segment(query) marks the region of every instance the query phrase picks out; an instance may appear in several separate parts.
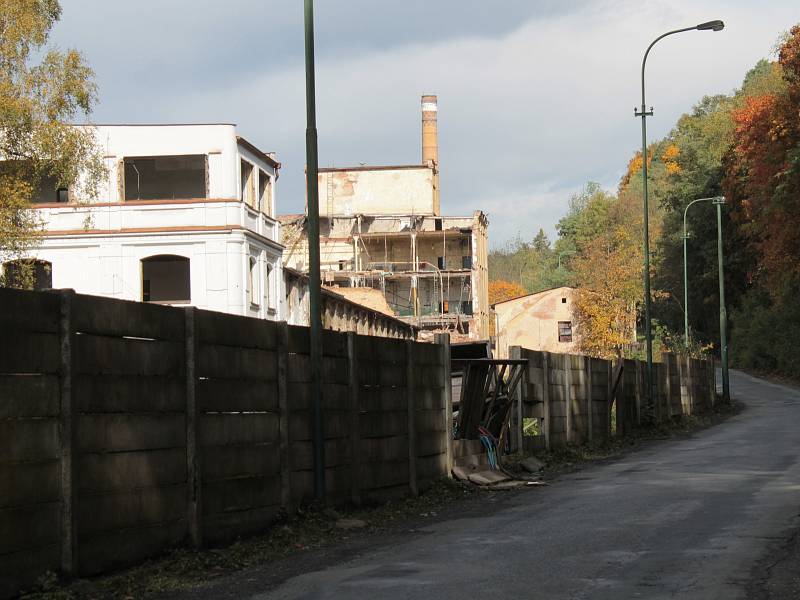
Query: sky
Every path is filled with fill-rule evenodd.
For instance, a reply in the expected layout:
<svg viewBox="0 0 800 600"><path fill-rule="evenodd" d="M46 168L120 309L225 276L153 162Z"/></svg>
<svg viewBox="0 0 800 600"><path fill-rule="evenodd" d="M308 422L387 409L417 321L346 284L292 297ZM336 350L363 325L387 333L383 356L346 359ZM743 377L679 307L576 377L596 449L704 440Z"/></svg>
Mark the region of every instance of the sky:
<svg viewBox="0 0 800 600"><path fill-rule="evenodd" d="M640 104L640 67L645 48L660 33L714 19L726 21L723 32L691 31L666 38L655 46L647 61L647 105L654 105L655 115L648 120L648 140L661 138L703 95L732 92L759 58L771 58L778 36L800 20L798 0L567 0L317 0L315 4L316 90L320 166L419 164L421 160L420 95L438 94L442 213L466 216L479 209L489 214L491 247L498 248L517 236L530 240L541 227L555 240L555 224L567 211L570 197L590 180L614 191L631 156L641 145L640 119L633 118L634 106ZM50 37L53 46L80 49L95 72L101 98L90 119L98 123L235 122L239 133L266 151L275 151L282 166L276 190L280 215L304 211L305 116L303 0L140 0L133 2L98 0L62 0L63 16Z"/></svg>

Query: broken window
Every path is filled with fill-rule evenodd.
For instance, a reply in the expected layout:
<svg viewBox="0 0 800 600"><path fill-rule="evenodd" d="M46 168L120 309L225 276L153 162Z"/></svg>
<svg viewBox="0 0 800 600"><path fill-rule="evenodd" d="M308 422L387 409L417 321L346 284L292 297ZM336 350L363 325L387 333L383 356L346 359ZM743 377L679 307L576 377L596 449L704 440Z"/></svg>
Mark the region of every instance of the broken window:
<svg viewBox="0 0 800 600"><path fill-rule="evenodd" d="M259 191L258 195L259 199L259 209L268 216L272 216L271 211L272 202L271 204L272 188L271 179L269 175L260 169L258 172L259 186Z"/></svg>
<svg viewBox="0 0 800 600"><path fill-rule="evenodd" d="M177 156L128 157L123 160L124 164L124 197L125 201L206 198L206 155L183 155Z"/></svg>
<svg viewBox="0 0 800 600"><path fill-rule="evenodd" d="M558 321L558 332L559 342L572 342L572 325L571 321Z"/></svg>
<svg viewBox="0 0 800 600"><path fill-rule="evenodd" d="M30 259L19 259L6 262L3 266L4 284L7 287L38 290L43 290L52 288L52 265L49 261Z"/></svg>
<svg viewBox="0 0 800 600"><path fill-rule="evenodd" d="M470 255L464 255L466 256L462 256L462 269L466 270L470 270L472 267L472 256Z"/></svg>
<svg viewBox="0 0 800 600"><path fill-rule="evenodd" d="M255 208L255 195L254 168L252 164L243 160L241 162L241 194L240 199L250 207Z"/></svg>
<svg viewBox="0 0 800 600"><path fill-rule="evenodd" d="M142 260L142 301L169 304L180 304L189 303L191 299L190 292L190 259L181 256L171 255L155 255Z"/></svg>

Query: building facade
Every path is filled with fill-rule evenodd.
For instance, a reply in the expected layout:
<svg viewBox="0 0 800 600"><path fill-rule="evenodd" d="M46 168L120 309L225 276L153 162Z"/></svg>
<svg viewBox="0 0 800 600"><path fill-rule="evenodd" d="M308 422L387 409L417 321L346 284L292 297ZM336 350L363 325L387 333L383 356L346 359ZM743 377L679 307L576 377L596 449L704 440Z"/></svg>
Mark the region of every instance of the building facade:
<svg viewBox="0 0 800 600"><path fill-rule="evenodd" d="M37 287L72 288L78 292L130 300L190 306L259 318L281 320L282 274L280 226L276 216L275 188L280 166L273 154L265 153L240 136L232 124L199 125L98 125L95 129L99 145L104 149L108 180L98 199L75 198L70 190L41 190L33 202L46 227L40 247L31 254L36 260Z"/></svg>
<svg viewBox="0 0 800 600"><path fill-rule="evenodd" d="M509 347L520 346L532 350L562 353L575 353L577 346L576 319L574 309L575 287L560 287L499 302L492 305L496 333L495 344L495 356L499 358L509 358Z"/></svg>
<svg viewBox="0 0 800 600"><path fill-rule="evenodd" d="M420 338L431 337L434 332L448 331L455 341L488 339L489 312L488 299L488 218L479 210L468 216L444 216L440 215L438 150L436 140L436 96L424 96L422 103L423 129L423 161L420 165L372 166L320 169L318 183L319 193L321 274L323 283L346 294L347 288L371 288L379 290L396 316L420 329ZM308 273L308 245L306 215L282 216L285 266Z"/></svg>

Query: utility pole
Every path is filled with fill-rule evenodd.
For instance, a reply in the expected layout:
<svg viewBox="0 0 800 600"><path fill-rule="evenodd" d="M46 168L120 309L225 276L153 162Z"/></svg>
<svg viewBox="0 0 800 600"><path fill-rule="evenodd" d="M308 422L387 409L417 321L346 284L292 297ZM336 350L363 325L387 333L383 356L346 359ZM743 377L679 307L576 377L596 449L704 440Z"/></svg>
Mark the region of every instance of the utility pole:
<svg viewBox="0 0 800 600"><path fill-rule="evenodd" d="M310 397L312 412L313 463L314 498L324 502L326 496L325 483L325 465L324 426L322 404L321 282L320 275L318 160L315 100L314 33L313 0L304 0L306 100L307 109L306 152L307 204L309 263L309 292L310 358Z"/></svg>
<svg viewBox="0 0 800 600"><path fill-rule="evenodd" d="M722 224L722 206L725 202L724 197L714 199L713 204L716 205L717 223L718 251L719 300L720 304L719 314L720 316L720 346L722 376L723 392L723 398L725 402L730 402L730 392L728 366L727 318L727 314L725 301L724 280L723 255Z"/></svg>

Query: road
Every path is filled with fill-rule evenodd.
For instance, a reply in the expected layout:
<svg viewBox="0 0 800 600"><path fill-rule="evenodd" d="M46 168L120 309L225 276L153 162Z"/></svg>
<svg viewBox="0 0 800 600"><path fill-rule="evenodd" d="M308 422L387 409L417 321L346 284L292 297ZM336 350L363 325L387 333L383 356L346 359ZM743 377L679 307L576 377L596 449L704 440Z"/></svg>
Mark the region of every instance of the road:
<svg viewBox="0 0 800 600"><path fill-rule="evenodd" d="M518 494L500 510L481 517L449 520L427 527L425 533L287 580L275 588L242 595L256 600L349 598L388 599L541 598L553 599L670 598L724 599L747 598L748 585L761 576L761 566L773 547L800 525L800 392L732 372L732 391L747 408L723 424L687 438L658 442L615 461L561 477L554 485ZM236 588L236 577L225 583L226 597Z"/></svg>

